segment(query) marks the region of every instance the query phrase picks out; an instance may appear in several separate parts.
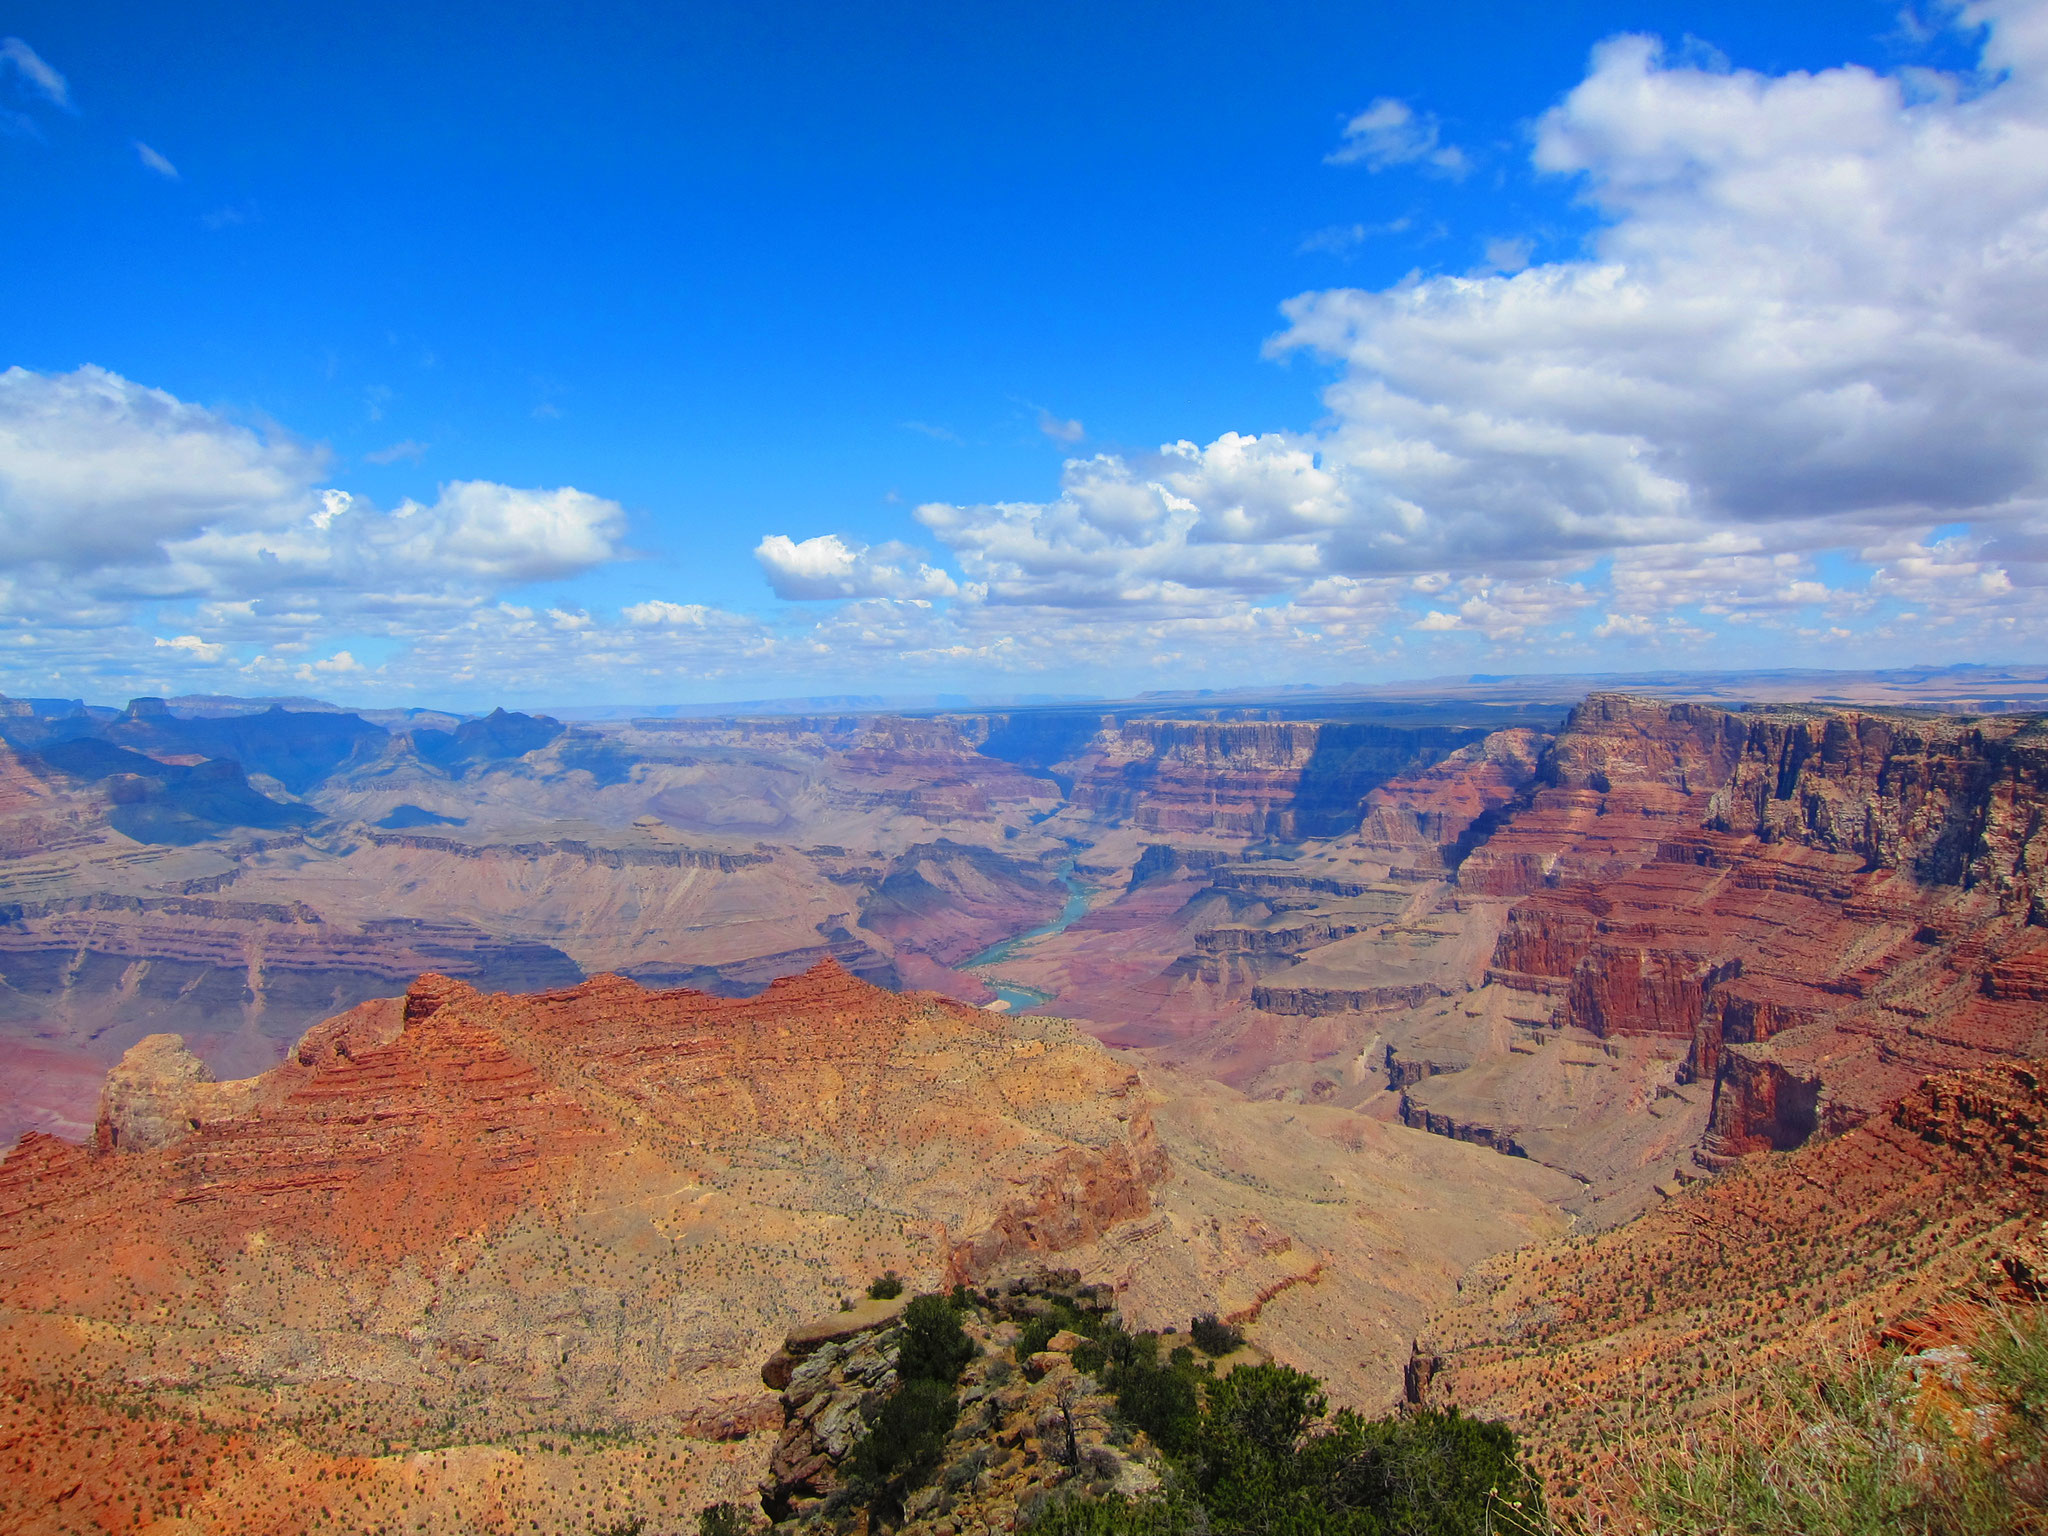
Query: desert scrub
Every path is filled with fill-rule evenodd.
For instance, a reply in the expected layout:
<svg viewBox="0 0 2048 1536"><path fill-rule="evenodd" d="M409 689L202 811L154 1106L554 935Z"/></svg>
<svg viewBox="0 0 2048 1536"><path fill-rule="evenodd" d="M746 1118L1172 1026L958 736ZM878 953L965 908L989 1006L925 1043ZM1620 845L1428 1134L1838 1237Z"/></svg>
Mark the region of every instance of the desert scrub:
<svg viewBox="0 0 2048 1536"><path fill-rule="evenodd" d="M905 1310L897 1366L902 1381L929 1380L950 1386L958 1380L961 1370L974 1358L978 1348L961 1327L959 1312L945 1295L929 1294L916 1297Z"/></svg>
<svg viewBox="0 0 2048 1536"><path fill-rule="evenodd" d="M1772 1383L1756 1406L1710 1443L1631 1457L1638 1508L1658 1531L1675 1536L1889 1536L1897 1531L1935 1536L1998 1536L2048 1532L2048 1310L1994 1311L1971 1346L1886 1355L1845 1365L1825 1379L1782 1378Z"/></svg>
<svg viewBox="0 0 2048 1536"><path fill-rule="evenodd" d="M1195 1345L1207 1354L1216 1357L1227 1355L1242 1347L1245 1341L1241 1330L1220 1320L1215 1313L1206 1313L1194 1317L1188 1333Z"/></svg>

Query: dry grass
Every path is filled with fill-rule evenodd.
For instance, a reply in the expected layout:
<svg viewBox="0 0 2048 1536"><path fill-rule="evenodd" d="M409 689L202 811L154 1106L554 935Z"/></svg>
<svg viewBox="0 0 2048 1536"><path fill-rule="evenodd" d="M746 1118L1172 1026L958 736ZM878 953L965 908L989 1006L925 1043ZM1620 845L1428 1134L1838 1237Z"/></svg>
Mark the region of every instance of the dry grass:
<svg viewBox="0 0 2048 1536"><path fill-rule="evenodd" d="M1636 1529L1680 1536L2035 1536L2048 1526L2048 1310L1991 1309L1970 1345L1839 1361L1827 1376L1777 1378L1752 1406L1674 1451L1634 1447L1622 1460L1632 1485Z"/></svg>

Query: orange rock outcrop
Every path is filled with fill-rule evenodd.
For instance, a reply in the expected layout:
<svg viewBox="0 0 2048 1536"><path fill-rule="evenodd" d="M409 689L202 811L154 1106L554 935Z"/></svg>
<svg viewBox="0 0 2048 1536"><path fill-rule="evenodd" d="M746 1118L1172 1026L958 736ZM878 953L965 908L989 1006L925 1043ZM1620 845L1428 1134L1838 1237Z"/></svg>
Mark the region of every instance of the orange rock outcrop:
<svg viewBox="0 0 2048 1536"><path fill-rule="evenodd" d="M556 1429L602 1430L660 1450L661 1481L630 1456L634 1497L722 1495L751 1476L749 1457L716 1448L779 1425L753 1373L787 1326L891 1266L929 1287L972 1278L1012 1255L1085 1244L1146 1210L1166 1165L1134 1075L1064 1023L997 1016L931 996L887 994L826 964L744 1001L648 990L613 976L538 995L484 994L448 977L422 976L403 999L365 1005L307 1032L285 1064L253 1080L216 1084L171 1037L144 1041L109 1079L91 1145L30 1134L0 1166L0 1373L17 1407L0 1522L9 1529L88 1465L50 1426L93 1419L134 1476L74 1509L118 1532L183 1512L197 1531L339 1528L390 1516L412 1491L429 1529L502 1529L603 1513L538 1472ZM492 1463L496 1472L452 1471L431 1498L387 1451L399 1443ZM231 1514L233 1444L279 1480L245 1519ZM611 1455L602 1442L571 1469L580 1484ZM349 1465L351 1500L345 1510L322 1498ZM168 1453L179 1477L153 1473Z"/></svg>

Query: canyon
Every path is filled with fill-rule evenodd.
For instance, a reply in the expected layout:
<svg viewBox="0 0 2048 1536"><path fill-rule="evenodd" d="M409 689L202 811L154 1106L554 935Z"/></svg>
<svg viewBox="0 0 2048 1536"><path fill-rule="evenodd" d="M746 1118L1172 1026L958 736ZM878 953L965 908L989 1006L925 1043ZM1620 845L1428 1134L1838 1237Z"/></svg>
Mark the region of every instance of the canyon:
<svg viewBox="0 0 2048 1536"><path fill-rule="evenodd" d="M1302 1122L1269 1106L1147 1081L1067 1023L872 987L827 960L746 1000L646 988L616 975L537 995L489 994L439 975L315 1026L280 1066L253 1079L218 1081L171 1035L146 1037L107 1079L89 1141L29 1133L0 1167L0 1349L8 1384L0 1521L22 1530L132 1530L166 1519L196 1530L495 1529L674 1514L749 1493L783 1420L758 1371L785 1332L889 1270L923 1290L988 1281L1054 1253L1099 1273L1125 1315L1158 1328L1217 1297L1367 1392L1397 1366L1409 1334L1472 1262L1558 1231L1556 1176L1532 1165L1496 1178L1486 1153L1328 1109Z"/></svg>
<svg viewBox="0 0 2048 1536"><path fill-rule="evenodd" d="M1056 1255L1142 1328L1216 1311L1359 1407L1441 1399L1517 1424L1560 1487L1601 1487L1616 1403L1655 1384L1661 1433L1680 1434L1814 1337L1854 1342L1940 1308L1986 1273L2038 1273L2040 1062L2048 1056L2048 726L2038 714L1930 708L1928 678L1888 678L1871 704L1599 692L1554 707L1520 689L1472 699L1160 700L1111 707L572 721L140 700L117 712L40 699L0 707L0 1145L0 1326L15 1529L137 1529L161 1515L203 1530L474 1529L641 1514L674 1524L711 1499L750 1498L783 1420L757 1369L787 1331L893 1268L923 1290L998 1282Z"/></svg>

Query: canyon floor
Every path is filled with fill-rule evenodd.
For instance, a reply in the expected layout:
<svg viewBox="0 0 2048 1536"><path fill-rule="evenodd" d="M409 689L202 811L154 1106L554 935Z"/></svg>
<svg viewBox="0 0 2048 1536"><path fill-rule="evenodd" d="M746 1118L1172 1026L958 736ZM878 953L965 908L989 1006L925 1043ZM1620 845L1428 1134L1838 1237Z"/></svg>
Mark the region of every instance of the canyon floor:
<svg viewBox="0 0 2048 1536"><path fill-rule="evenodd" d="M985 1280L1056 1253L1154 1328L1215 1309L1364 1409L1389 1407L1427 1357L1439 1391L1532 1426L1559 1477L1597 1476L1598 1407L1558 1407L1558 1352L1595 1350L1614 1395L1688 1374L1702 1401L1740 1389L1745 1371L1678 1326L1667 1257L1632 1322L1605 1299L1571 1337L1528 1328L1576 1284L1632 1297L1642 1252L1746 1210L1774 1221L1817 1176L1845 1190L1823 1221L1876 1231L1924 1304L2035 1219L2026 1168L1992 1175L2003 1213L1962 1263L1955 1224L1881 1222L1896 1201L1990 1209L1945 1162L1930 1176L1885 1126L1942 1126L1924 1087L2048 1057L2048 889L2041 888L2048 732L2038 715L1601 694L1554 713L1527 699L1376 702L1327 719L1235 706L569 723L501 712L480 720L139 700L121 712L0 703L0 1141L0 1362L10 1387L6 1529L512 1529L682 1514L751 1486L781 1420L755 1373L782 1333L892 1267L925 1288ZM2008 1077L1975 1098L2020 1125L2037 1090Z"/></svg>

